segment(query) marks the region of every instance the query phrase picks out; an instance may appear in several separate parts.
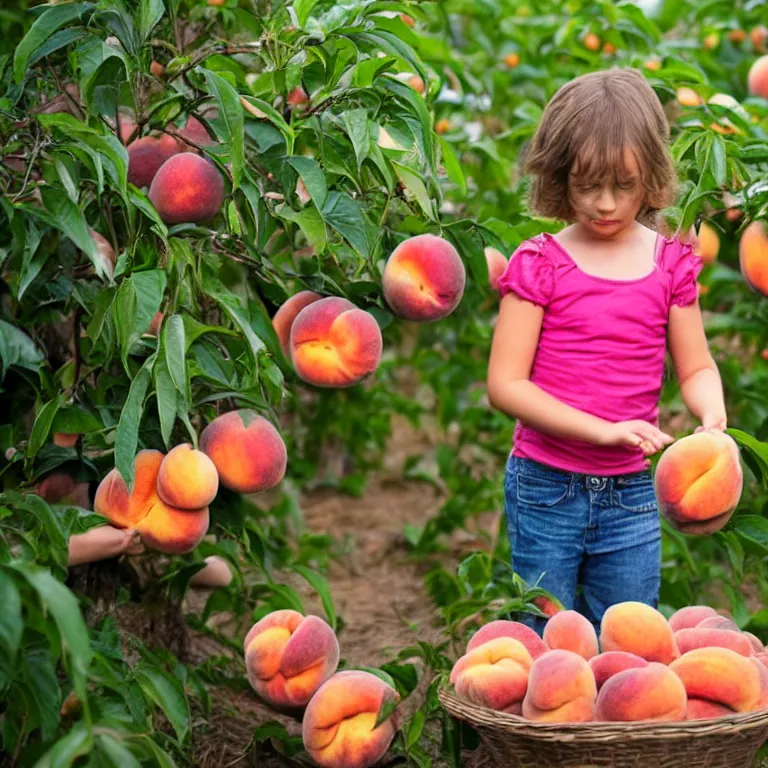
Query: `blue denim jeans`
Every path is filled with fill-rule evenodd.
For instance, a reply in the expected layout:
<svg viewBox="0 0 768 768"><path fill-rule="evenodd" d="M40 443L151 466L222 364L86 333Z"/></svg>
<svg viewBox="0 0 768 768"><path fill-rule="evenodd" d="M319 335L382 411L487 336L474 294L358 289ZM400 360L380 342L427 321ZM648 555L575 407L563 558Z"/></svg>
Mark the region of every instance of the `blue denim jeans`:
<svg viewBox="0 0 768 768"><path fill-rule="evenodd" d="M530 585L536 583L556 596L567 609L575 609L588 618L598 631L603 614L610 605L625 601L636 601L657 607L660 587L661 543L660 523L652 476L649 470L614 476L588 475L560 470L535 461L510 455L505 474L505 503L513 569ZM525 614L521 620L542 635L545 620Z"/></svg>

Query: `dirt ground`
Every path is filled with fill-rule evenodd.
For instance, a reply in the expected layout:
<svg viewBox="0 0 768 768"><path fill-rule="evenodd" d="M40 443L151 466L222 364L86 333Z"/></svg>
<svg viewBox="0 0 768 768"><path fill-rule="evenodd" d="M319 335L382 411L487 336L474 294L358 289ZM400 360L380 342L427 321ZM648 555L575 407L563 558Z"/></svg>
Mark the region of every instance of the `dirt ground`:
<svg viewBox="0 0 768 768"><path fill-rule="evenodd" d="M402 465L409 454L428 452L437 442L429 429L415 433L405 420L395 417L385 466L369 480L365 494L358 498L340 495L335 489L321 488L302 495L301 504L308 532L331 533L340 540L351 536L350 552L339 562L331 561L328 578L337 613L345 622L338 635L343 661L348 665L377 666L393 658L401 650L421 640L437 644L442 639L434 606L424 587L425 564L409 561L407 544L402 531L406 523L422 525L434 516L444 500L440 492L428 483L402 481ZM255 726L277 719L292 733L300 736L300 724L261 705L254 693L214 689L214 716L207 721L207 735L195 749L199 766L259 766L263 768L282 768L294 764L270 750L248 748ZM458 532L444 556L447 567L479 546L477 537ZM321 604L303 582L288 580L301 594L309 611L323 616ZM197 637L195 647L200 660L215 650L208 638ZM490 514L486 524L497 525L498 518ZM504 468L499 466L499 483Z"/></svg>

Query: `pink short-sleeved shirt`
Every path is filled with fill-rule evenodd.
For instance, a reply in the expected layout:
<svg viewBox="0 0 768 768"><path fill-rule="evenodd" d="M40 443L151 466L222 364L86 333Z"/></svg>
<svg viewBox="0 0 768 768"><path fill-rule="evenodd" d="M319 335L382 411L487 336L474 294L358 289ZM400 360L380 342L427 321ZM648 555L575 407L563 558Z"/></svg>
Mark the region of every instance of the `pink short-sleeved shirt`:
<svg viewBox="0 0 768 768"><path fill-rule="evenodd" d="M513 255L498 284L501 297L511 292L544 308L542 328L530 378L539 387L566 404L612 422L641 419L658 426L658 404L662 388L669 312L672 305L686 306L698 301L697 277L702 268L701 259L693 254L692 247L675 238L657 237L654 269L647 276L630 280L607 279L583 272L557 239L546 232L522 242ZM600 445L541 433L517 420L512 454L568 471L597 475L614 475L645 470L643 452L638 448Z"/></svg>

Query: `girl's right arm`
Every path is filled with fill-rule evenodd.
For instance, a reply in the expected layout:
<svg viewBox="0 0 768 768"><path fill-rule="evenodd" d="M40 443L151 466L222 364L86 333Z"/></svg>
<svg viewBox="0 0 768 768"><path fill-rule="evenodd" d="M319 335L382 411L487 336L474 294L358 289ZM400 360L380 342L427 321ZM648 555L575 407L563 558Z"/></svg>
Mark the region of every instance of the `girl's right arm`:
<svg viewBox="0 0 768 768"><path fill-rule="evenodd" d="M613 423L563 403L529 380L538 344L544 312L544 308L508 292L501 300L500 311L493 337L489 365L487 385L489 401L493 407L522 422L527 426L544 433L604 445L626 445L642 447L644 454L649 455L659 450L674 439L648 422L640 420Z"/></svg>

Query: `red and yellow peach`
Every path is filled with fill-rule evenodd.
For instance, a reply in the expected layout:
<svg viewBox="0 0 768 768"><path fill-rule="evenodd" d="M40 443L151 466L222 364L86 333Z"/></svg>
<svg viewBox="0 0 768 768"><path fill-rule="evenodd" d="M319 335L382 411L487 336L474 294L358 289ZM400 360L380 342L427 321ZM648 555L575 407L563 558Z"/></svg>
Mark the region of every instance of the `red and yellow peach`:
<svg viewBox="0 0 768 768"><path fill-rule="evenodd" d="M543 633L543 641L549 649L561 649L571 651L589 660L598 654L598 639L593 624L581 614L573 610L566 610L557 613L547 620Z"/></svg>
<svg viewBox="0 0 768 768"><path fill-rule="evenodd" d="M168 505L185 510L193 510L208 506L214 499L218 491L219 477L216 467L213 462L204 452L194 449L188 442L174 447L164 458L160 466L157 482L157 489L160 499Z"/></svg>
<svg viewBox="0 0 768 768"><path fill-rule="evenodd" d="M601 624L600 644L603 651L622 651L634 654L648 661L668 664L679 656L672 631L665 617L655 608L639 602L627 601L610 606L604 613Z"/></svg>
<svg viewBox="0 0 768 768"><path fill-rule="evenodd" d="M685 719L687 708L687 697L686 690L681 680L669 667L657 662L651 662L646 667L629 669L620 672L608 679L602 687L597 697L595 719L602 721L638 721L643 720L666 721L676 721Z"/></svg>
<svg viewBox="0 0 768 768"><path fill-rule="evenodd" d="M302 290L286 300L279 308L271 320L285 357L290 358L290 331L294 321L301 310L310 304L322 298L319 294L309 290Z"/></svg>
<svg viewBox="0 0 768 768"><path fill-rule="evenodd" d="M768 297L768 234L765 223L759 219L749 224L743 232L739 244L740 269L747 284L756 292Z"/></svg>

